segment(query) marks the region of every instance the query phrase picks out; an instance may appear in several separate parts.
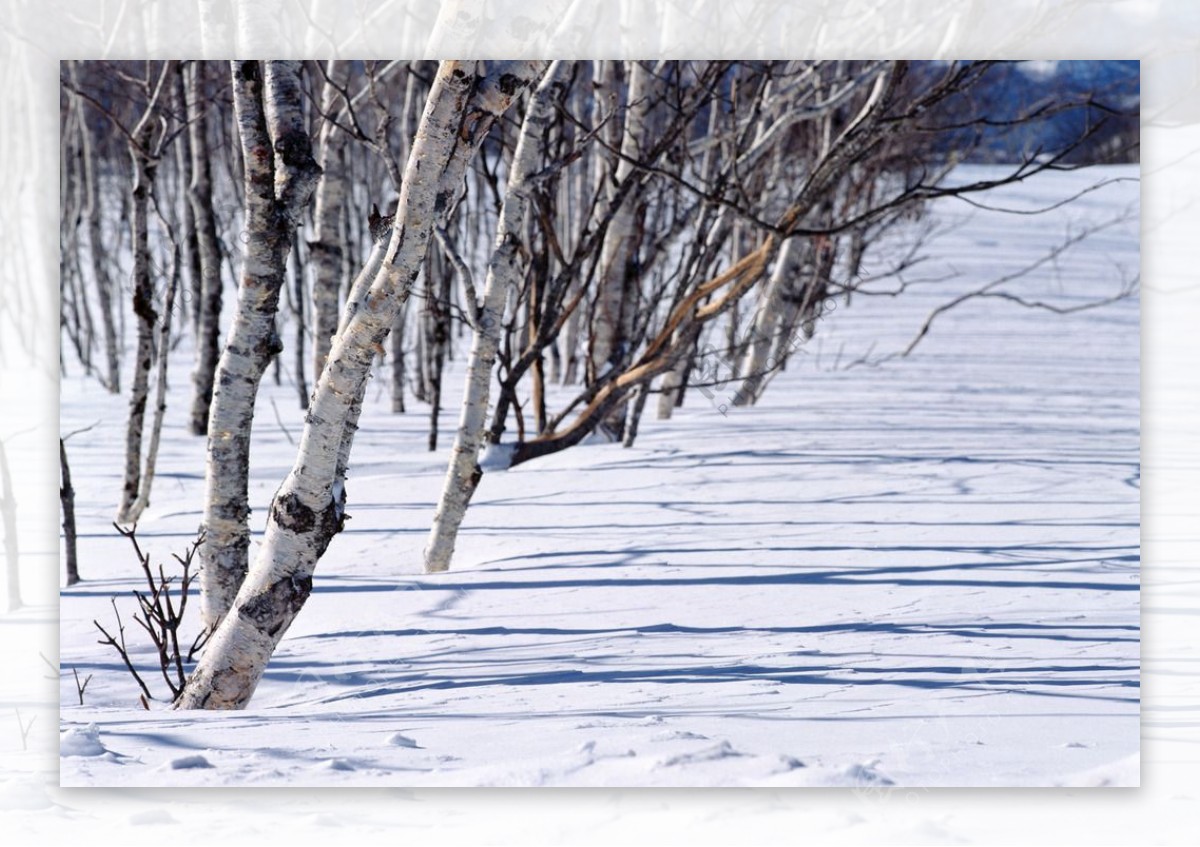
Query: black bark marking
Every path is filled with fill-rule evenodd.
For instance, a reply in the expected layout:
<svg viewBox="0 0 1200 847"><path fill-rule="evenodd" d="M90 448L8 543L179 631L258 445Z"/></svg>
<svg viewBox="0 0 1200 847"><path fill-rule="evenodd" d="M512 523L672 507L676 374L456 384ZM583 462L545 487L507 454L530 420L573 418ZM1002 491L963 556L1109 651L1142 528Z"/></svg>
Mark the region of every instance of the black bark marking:
<svg viewBox="0 0 1200 847"><path fill-rule="evenodd" d="M511 96L522 87L522 81L520 77L510 73L504 73L499 78L498 85L502 93L506 95Z"/></svg>
<svg viewBox="0 0 1200 847"><path fill-rule="evenodd" d="M438 193L435 199L434 209L435 215L440 217L449 207L455 196L456 192L454 189L448 189Z"/></svg>
<svg viewBox="0 0 1200 847"><path fill-rule="evenodd" d="M342 515L344 503L337 503L331 498L329 503L323 510L314 510L302 503L296 495L289 493L276 498L272 506L272 518L282 528L300 536L310 536L318 559L323 555L332 537L342 530L344 526Z"/></svg>
<svg viewBox="0 0 1200 847"><path fill-rule="evenodd" d="M292 620L302 607L312 591L312 579L308 576L289 575L276 582L264 591L257 594L239 606L238 613L241 617L252 622L255 627L271 636L275 636L284 626Z"/></svg>

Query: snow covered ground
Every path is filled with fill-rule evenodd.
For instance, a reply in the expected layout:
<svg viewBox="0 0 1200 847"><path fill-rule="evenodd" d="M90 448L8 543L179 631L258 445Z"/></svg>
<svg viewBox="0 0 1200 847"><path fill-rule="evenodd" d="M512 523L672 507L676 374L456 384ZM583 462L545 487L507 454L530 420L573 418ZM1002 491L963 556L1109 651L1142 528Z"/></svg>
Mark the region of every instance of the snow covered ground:
<svg viewBox="0 0 1200 847"><path fill-rule="evenodd" d="M143 711L116 654L98 643L92 620L112 623L111 597L119 597L131 642L139 642L129 590L142 585L127 543L110 529L120 483L125 404L74 372L62 381L61 430L95 427L69 441L79 520L81 584L61 592L61 781L63 785L773 785L850 786L1137 785L1139 743L1139 316L1137 298L1063 316L998 300L975 300L943 315L910 358L850 366L904 349L932 307L1033 262L1082 226L1131 211L1132 215L1004 289L1063 306L1109 296L1138 268L1137 181L1116 182L1042 216L1005 215L950 201L932 210L941 232L909 279L925 279L897 297L859 295L821 320L816 336L755 408L719 409L739 387L735 381L709 399L695 389L671 422L645 418L636 447L592 443L485 479L466 519L452 571L421 576L420 558L447 456L425 451L426 409L391 415L381 379L364 413L348 485L350 522L319 565L312 597L281 645L249 710L237 714ZM183 550L197 529L203 482L203 442L186 434L190 353L185 343L172 361L172 392L155 490L138 534L157 562ZM266 379L256 421L252 493L257 528L292 459L301 424L293 388ZM989 206L1041 208L1103 178L1136 177L1136 167L1053 175L988 196ZM895 288L886 255L868 256L864 270L875 290ZM449 380L442 444L448 444L457 413L460 361ZM80 707L71 669L92 677ZM147 671L156 665L146 643L137 654Z"/></svg>

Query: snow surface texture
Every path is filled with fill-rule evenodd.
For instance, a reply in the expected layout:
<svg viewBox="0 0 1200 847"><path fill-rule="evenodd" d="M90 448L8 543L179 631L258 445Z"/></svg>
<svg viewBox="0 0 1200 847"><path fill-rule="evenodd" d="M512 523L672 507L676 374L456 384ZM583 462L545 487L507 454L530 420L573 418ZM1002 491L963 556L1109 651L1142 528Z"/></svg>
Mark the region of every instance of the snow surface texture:
<svg viewBox="0 0 1200 847"><path fill-rule="evenodd" d="M822 318L816 335L754 408L719 410L740 387L692 391L672 421L656 422L651 401L635 448L592 443L485 478L465 521L451 572L423 577L420 557L447 456L425 452L427 414L390 415L382 379L369 395L348 484L350 522L318 567L313 595L278 650L248 711L234 714L143 711L117 656L97 641L92 619L110 624L115 595L148 680L156 663L130 619L140 576L126 543L109 527L120 483L125 403L73 371L62 383L62 432L97 424L68 443L77 495L82 583L62 592L62 785L592 785L942 786L1137 785L1139 739L1139 502L1138 305L1136 296L1096 310L1061 315L978 299L942 316L912 356L875 366L849 364L904 349L932 307L1035 260L1081 226L1132 210L1132 216L1005 290L1065 306L1111 295L1138 267L1136 167L1052 175L987 196L989 205L1039 208L1105 178L1128 177L1041 217L997 214L950 201L932 207L940 233L908 280L926 279L896 298L862 296ZM184 549L199 524L204 444L185 433L191 352L186 340L172 358L172 393L154 492L138 533L156 562ZM281 387L266 378L255 423L251 498L258 532L271 495L293 460L301 420L286 373ZM865 277L874 291L899 285L882 275L902 243L866 256ZM451 441L465 338L448 384L442 443ZM80 707L71 668L93 676Z"/></svg>

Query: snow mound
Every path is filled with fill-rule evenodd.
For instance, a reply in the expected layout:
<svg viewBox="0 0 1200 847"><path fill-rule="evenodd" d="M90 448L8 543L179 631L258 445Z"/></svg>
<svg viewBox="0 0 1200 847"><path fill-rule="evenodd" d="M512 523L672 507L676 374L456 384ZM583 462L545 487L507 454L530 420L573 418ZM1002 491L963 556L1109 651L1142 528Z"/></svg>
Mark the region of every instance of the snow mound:
<svg viewBox="0 0 1200 847"><path fill-rule="evenodd" d="M68 729L60 734L60 757L95 757L102 756L110 751L99 741L99 732L95 723L82 728L77 727Z"/></svg>
<svg viewBox="0 0 1200 847"><path fill-rule="evenodd" d="M507 471L511 465L513 454L515 450L515 444L511 443L502 443L486 445L479 458L478 463L483 472Z"/></svg>
<svg viewBox="0 0 1200 847"><path fill-rule="evenodd" d="M393 734L387 739L387 743L391 746L416 749L420 749L420 745L413 739L398 732Z"/></svg>

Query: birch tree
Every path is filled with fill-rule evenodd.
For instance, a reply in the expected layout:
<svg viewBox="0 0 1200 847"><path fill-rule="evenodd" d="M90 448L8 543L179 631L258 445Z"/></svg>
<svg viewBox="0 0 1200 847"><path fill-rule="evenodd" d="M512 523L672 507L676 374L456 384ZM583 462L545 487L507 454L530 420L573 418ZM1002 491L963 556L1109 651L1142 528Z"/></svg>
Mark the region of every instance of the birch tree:
<svg viewBox="0 0 1200 847"><path fill-rule="evenodd" d="M148 74L146 82L150 97L141 117L128 135L128 146L134 172L134 180L131 192L131 215L133 311L137 319L137 344L133 365L126 439L124 479L117 519L121 523L136 520L135 507L142 488L142 448L145 414L149 391L149 376L154 357L154 334L158 316L154 306L154 281L152 273L148 226L151 193L167 133L165 119L157 113L168 92L168 83L174 73L175 62L166 62L161 67L157 82L152 85Z"/></svg>
<svg viewBox="0 0 1200 847"><path fill-rule="evenodd" d="M198 295L193 301L194 319L197 332L196 362L192 377L194 390L190 421L191 432L199 437L207 434L215 375L220 353L220 318L223 296L221 270L222 252L218 236L213 200L208 123L208 106L205 94L205 63L189 62L185 71L186 109L190 158L190 180L187 191L194 226L199 275Z"/></svg>
<svg viewBox="0 0 1200 847"><path fill-rule="evenodd" d="M344 88L348 62L344 60L330 60L326 70L326 77L321 96L321 112L327 117L318 133L317 160L323 172L316 188L313 218L315 237L309 244L312 258L313 348L313 380L317 381L324 366L338 322L338 296L341 285L342 263L344 250L340 233L339 216L346 201L346 180L342 158L344 134L332 117L336 112L340 84Z"/></svg>
<svg viewBox="0 0 1200 847"><path fill-rule="evenodd" d="M209 420L201 565L201 606L205 626L213 630L228 612L247 571L249 539L248 473L251 432L259 383L272 357L282 350L275 320L293 236L320 174L301 111L300 62L285 61L233 61L231 65L235 109L244 165L245 241L241 279L233 325L218 364Z"/></svg>
<svg viewBox="0 0 1200 847"><path fill-rule="evenodd" d="M528 205L527 182L541 161L539 143L552 106L551 96L557 63L548 70L531 98L510 167L505 197L484 285L482 305L472 317L474 325L473 344L469 355L460 422L453 446L445 480L424 553L425 571L430 572L446 571L449 566L458 532L468 504L483 474L478 459L485 432L493 368L499 343L506 301L515 294L522 271L520 230Z"/></svg>
<svg viewBox="0 0 1200 847"><path fill-rule="evenodd" d="M408 160L391 237L380 269L361 303L334 342L311 403L295 464L273 499L255 564L234 600L233 611L222 620L177 703L179 708L231 709L244 707L251 697L274 650L311 593L314 567L343 523L346 493L338 472L348 414L364 388L375 353L388 334L400 305L408 296L425 256L437 217L450 206L460 190L468 163L496 120L545 68L544 62L498 62L478 63L449 61L441 63Z"/></svg>

